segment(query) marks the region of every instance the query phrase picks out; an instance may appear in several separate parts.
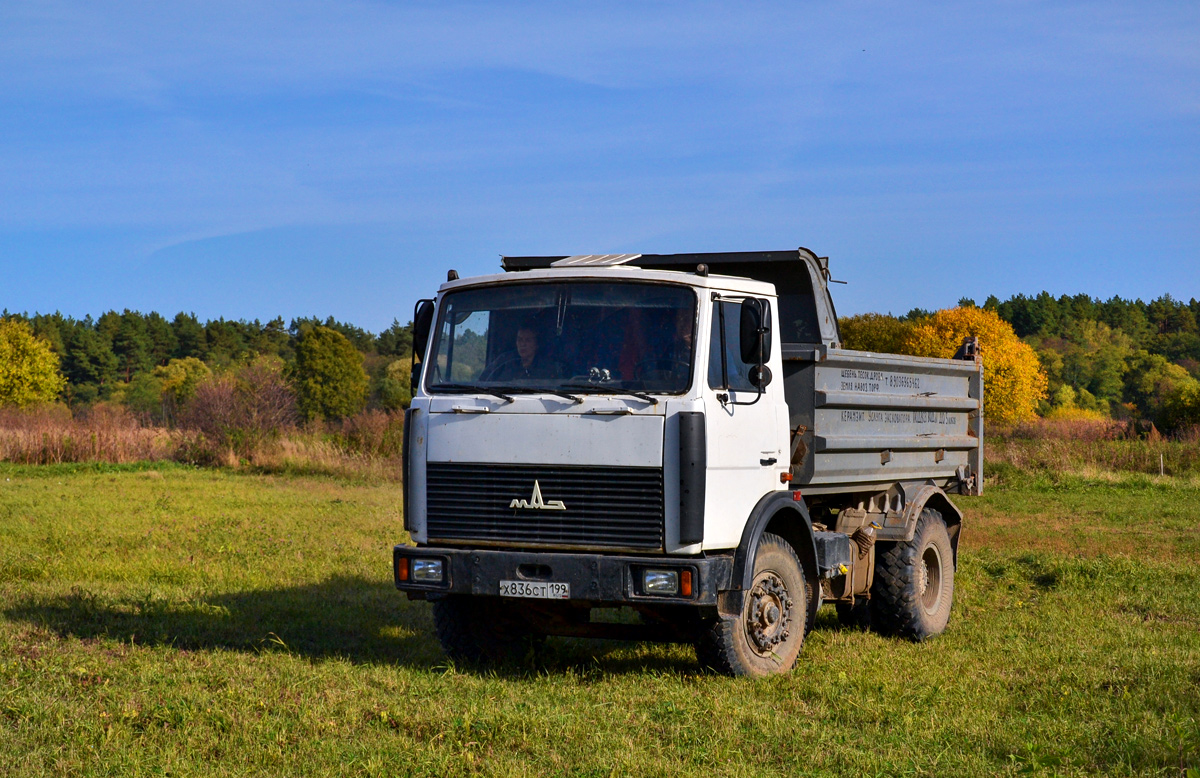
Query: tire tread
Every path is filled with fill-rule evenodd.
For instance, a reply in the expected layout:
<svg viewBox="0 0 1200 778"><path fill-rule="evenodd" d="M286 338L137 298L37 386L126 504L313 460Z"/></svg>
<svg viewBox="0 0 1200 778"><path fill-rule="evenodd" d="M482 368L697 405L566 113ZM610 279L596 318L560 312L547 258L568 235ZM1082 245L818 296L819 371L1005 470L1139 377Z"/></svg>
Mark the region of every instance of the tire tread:
<svg viewBox="0 0 1200 778"><path fill-rule="evenodd" d="M736 617L720 616L712 619L703 626L695 642L696 655L700 665L705 669L729 676L742 677L763 675L742 660L738 654L737 645L739 640L744 640L742 618L740 614ZM800 575L805 590L801 596L807 599L812 597L813 588L795 551L784 539L771 533L764 533L760 540L758 548L760 553L765 549L775 549L790 557ZM803 621L799 623L800 639L799 649L803 649L803 642L809 627L809 608L807 602L796 610ZM781 670L786 672L790 667Z"/></svg>
<svg viewBox="0 0 1200 778"><path fill-rule="evenodd" d="M932 629L925 619L915 589L916 569L924 543L926 532L935 531L935 522L945 533L945 527L940 511L925 507L918 520L913 539L907 542L878 543L870 602L870 628L884 636L897 636L920 642L942 631ZM952 579L948 597L953 597Z"/></svg>

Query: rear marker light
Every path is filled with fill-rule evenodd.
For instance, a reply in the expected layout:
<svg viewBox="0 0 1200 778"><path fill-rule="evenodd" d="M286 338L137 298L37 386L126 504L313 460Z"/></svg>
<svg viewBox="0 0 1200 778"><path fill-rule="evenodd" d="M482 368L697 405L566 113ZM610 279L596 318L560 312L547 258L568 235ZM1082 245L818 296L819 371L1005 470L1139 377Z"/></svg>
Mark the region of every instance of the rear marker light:
<svg viewBox="0 0 1200 778"><path fill-rule="evenodd" d="M801 491L797 489L792 491L792 500L799 502L803 500L802 496Z"/></svg>

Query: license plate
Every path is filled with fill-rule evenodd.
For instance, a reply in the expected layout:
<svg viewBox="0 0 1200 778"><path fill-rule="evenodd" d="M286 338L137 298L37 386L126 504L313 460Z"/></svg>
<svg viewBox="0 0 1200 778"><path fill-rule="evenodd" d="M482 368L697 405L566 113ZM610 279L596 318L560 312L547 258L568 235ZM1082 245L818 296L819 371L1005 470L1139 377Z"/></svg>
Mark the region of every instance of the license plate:
<svg viewBox="0 0 1200 778"><path fill-rule="evenodd" d="M554 582L506 581L500 581L499 588L499 596L525 598L548 599L569 599L570 595L569 583Z"/></svg>

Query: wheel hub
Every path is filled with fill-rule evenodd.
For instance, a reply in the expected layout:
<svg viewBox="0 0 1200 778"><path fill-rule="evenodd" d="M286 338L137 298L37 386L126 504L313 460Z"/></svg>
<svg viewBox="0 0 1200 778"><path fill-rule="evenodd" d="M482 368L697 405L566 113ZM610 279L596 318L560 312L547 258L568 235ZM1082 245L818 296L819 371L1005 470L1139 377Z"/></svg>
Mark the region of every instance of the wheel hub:
<svg viewBox="0 0 1200 778"><path fill-rule="evenodd" d="M920 561L916 566L916 583L918 600L926 611L932 613L938 608L942 594L941 558L936 548L930 544L923 552Z"/></svg>
<svg viewBox="0 0 1200 778"><path fill-rule="evenodd" d="M758 579L751 591L746 613L746 630L753 646L759 653L770 654L776 646L788 639L790 632L790 624L792 616L793 602L782 580L776 574L767 572Z"/></svg>

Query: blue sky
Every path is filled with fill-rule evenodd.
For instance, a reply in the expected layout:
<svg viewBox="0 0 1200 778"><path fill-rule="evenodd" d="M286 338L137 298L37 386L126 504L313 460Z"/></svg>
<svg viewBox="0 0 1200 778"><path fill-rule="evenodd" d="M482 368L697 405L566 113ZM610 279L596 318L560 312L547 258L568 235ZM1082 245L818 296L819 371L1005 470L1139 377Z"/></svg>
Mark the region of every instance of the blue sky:
<svg viewBox="0 0 1200 778"><path fill-rule="evenodd" d="M841 313L948 307L961 297L1029 293L1200 297L1200 3L634 3L124 2L117 4L7 1L0 6L0 308L85 315L115 307L246 319L330 314L375 331L411 316L413 301L434 291L450 266L464 275L496 271L499 254L776 250L803 245L832 258Z"/></svg>

